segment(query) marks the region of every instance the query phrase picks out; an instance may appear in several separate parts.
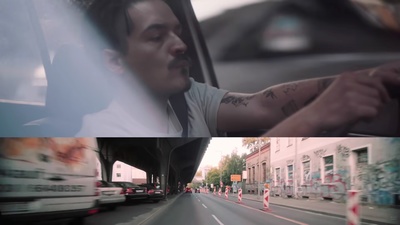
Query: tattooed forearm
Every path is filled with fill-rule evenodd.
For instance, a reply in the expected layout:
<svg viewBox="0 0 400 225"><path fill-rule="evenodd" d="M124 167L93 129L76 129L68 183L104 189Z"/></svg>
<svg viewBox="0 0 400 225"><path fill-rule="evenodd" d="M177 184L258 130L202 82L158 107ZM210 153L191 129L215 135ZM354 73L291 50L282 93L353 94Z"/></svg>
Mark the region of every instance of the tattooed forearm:
<svg viewBox="0 0 400 225"><path fill-rule="evenodd" d="M283 86L283 92L287 95L291 92L295 92L298 86L298 84L296 83L290 83L292 84L287 84Z"/></svg>
<svg viewBox="0 0 400 225"><path fill-rule="evenodd" d="M273 91L272 89L268 89L264 91L263 94L266 98L277 99L277 97Z"/></svg>
<svg viewBox="0 0 400 225"><path fill-rule="evenodd" d="M221 103L228 104L232 104L236 107L241 106L247 106L249 104L249 100L253 98L255 96L251 95L253 96L244 97L234 96L228 96L222 99Z"/></svg>
<svg viewBox="0 0 400 225"><path fill-rule="evenodd" d="M281 108L283 113L284 113L284 115L288 117L295 113L299 109L296 104L294 100L292 100L290 101Z"/></svg>
<svg viewBox="0 0 400 225"><path fill-rule="evenodd" d="M311 97L307 100L304 102L304 106L307 106L308 105L316 99L316 98L320 95L316 94L315 95Z"/></svg>
<svg viewBox="0 0 400 225"><path fill-rule="evenodd" d="M318 81L318 93L322 93L325 89L327 89L328 86L333 82L335 78L325 78L327 79L322 79Z"/></svg>

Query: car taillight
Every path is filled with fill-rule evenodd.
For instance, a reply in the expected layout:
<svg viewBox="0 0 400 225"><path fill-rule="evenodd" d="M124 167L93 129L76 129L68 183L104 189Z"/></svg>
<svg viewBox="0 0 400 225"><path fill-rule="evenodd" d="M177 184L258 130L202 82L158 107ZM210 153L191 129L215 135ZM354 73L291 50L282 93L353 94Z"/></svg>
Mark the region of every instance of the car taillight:
<svg viewBox="0 0 400 225"><path fill-rule="evenodd" d="M96 183L96 187L101 187L101 182L97 181Z"/></svg>
<svg viewBox="0 0 400 225"><path fill-rule="evenodd" d="M135 190L131 188L127 188L126 192L127 194L132 193L136 193L133 191Z"/></svg>
<svg viewBox="0 0 400 225"><path fill-rule="evenodd" d="M88 211L88 215L92 215L98 213L99 210L97 209L92 209Z"/></svg>
<svg viewBox="0 0 400 225"><path fill-rule="evenodd" d="M148 190L148 194L154 194L154 190Z"/></svg>

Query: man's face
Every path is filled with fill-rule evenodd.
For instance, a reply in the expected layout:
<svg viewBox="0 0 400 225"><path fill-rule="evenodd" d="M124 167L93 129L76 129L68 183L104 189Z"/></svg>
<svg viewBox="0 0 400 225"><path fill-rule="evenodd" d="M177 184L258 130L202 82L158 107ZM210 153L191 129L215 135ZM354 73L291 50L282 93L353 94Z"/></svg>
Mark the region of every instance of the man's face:
<svg viewBox="0 0 400 225"><path fill-rule="evenodd" d="M133 22L133 32L127 37L128 45L128 52L123 57L129 68L136 76L137 74L153 93L166 97L190 89L190 82L188 78L189 66L189 61L184 59L182 54L186 52L187 47L180 38L182 28L177 18L167 4L159 0L150 0L137 3L127 10Z"/></svg>

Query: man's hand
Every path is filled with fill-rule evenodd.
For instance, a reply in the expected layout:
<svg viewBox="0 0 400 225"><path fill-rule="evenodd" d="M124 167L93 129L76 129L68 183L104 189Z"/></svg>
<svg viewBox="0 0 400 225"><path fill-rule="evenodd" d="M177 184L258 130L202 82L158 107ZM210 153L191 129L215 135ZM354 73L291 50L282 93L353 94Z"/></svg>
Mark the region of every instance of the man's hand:
<svg viewBox="0 0 400 225"><path fill-rule="evenodd" d="M368 70L361 71L353 73L346 73L338 76L328 89L321 94L313 103L309 105L308 109L304 109L312 119L311 123L321 130L331 130L345 125L352 124L360 120L368 120L377 116L381 107L390 100L390 96L386 87L389 85L393 85L400 89L400 63L391 63L383 66Z"/></svg>

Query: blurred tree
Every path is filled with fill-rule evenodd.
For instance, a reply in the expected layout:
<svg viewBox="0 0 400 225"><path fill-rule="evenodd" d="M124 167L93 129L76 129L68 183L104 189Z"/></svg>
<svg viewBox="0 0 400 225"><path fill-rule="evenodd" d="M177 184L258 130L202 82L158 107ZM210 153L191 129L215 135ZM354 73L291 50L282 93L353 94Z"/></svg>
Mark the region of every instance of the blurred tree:
<svg viewBox="0 0 400 225"><path fill-rule="evenodd" d="M219 185L220 175L220 170L217 168L211 168L209 172L207 174L205 182L209 184L209 185L213 184L215 185Z"/></svg>
<svg viewBox="0 0 400 225"><path fill-rule="evenodd" d="M269 142L270 140L270 138L268 137L264 137L262 138L243 138L242 141L242 146L245 147L251 151L249 152L253 152L263 145ZM258 144L259 142L260 146L258 146Z"/></svg>
<svg viewBox="0 0 400 225"><path fill-rule="evenodd" d="M240 156L238 155L236 150L235 150L229 155L223 156L222 160L220 161L220 165L219 165L222 170L222 180L224 184L224 185L228 185L230 186L232 185L232 181L230 180L230 176L234 174L239 174L241 175L243 170L245 170L246 162L246 158L247 154L243 154Z"/></svg>
<svg viewBox="0 0 400 225"><path fill-rule="evenodd" d="M201 177L202 175L202 171L197 171L195 175L195 177Z"/></svg>

